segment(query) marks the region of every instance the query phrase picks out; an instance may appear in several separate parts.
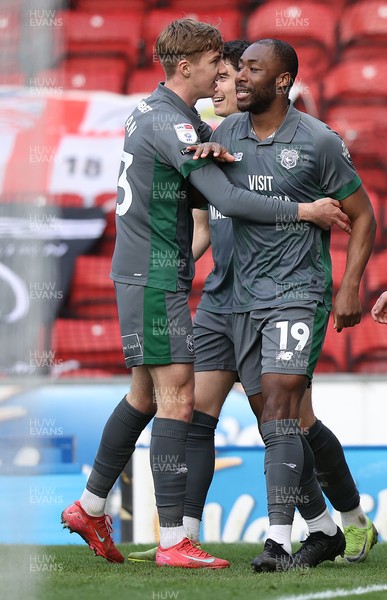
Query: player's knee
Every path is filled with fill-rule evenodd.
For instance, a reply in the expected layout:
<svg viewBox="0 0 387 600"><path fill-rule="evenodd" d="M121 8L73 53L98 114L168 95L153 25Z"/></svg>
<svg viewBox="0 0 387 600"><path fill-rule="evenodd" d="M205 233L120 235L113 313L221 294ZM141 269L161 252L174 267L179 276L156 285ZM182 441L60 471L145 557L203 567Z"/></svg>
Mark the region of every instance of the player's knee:
<svg viewBox="0 0 387 600"><path fill-rule="evenodd" d="M193 395L185 392L184 388L180 388L164 392L162 396L159 396L157 400L158 412L158 416L164 418L168 418L186 421L188 423L191 419L194 403Z"/></svg>

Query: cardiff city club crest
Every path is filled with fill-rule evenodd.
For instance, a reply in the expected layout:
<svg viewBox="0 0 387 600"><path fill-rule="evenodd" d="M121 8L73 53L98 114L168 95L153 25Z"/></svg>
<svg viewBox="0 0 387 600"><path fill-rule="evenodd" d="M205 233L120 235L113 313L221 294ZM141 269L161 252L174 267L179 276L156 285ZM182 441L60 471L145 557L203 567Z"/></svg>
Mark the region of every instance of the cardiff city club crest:
<svg viewBox="0 0 387 600"><path fill-rule="evenodd" d="M285 168L289 170L297 166L297 163L300 157L300 152L296 149L282 149L279 156L280 164Z"/></svg>
<svg viewBox="0 0 387 600"><path fill-rule="evenodd" d="M187 348L190 353L194 353L195 348L194 347L194 337L192 334L188 334L190 335L187 335L186 340Z"/></svg>

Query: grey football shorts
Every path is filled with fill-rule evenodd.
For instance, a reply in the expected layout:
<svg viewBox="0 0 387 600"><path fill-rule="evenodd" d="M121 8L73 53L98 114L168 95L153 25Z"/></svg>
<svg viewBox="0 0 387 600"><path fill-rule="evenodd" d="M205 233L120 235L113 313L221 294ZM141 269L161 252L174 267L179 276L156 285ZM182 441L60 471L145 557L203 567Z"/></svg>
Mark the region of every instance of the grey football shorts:
<svg viewBox="0 0 387 600"><path fill-rule="evenodd" d="M232 322L233 318L233 314L224 314L214 313L198 308L193 321L196 359L195 362L195 371L212 371L214 370L237 371L234 348L233 331Z"/></svg>
<svg viewBox="0 0 387 600"><path fill-rule="evenodd" d="M259 309L244 313L235 313L233 321L235 351L237 366L241 382L248 396L261 392L260 377L264 373L297 374L305 375L312 379L314 369L322 349L329 317L329 312L322 303L312 302L305 302L302 307L292 304L284 305L273 308Z"/></svg>
<svg viewBox="0 0 387 600"><path fill-rule="evenodd" d="M188 295L186 291L172 292L155 288L115 282L116 297L125 363L128 368L141 365L163 365L175 363L192 363L195 359L194 342L191 317L187 301Z"/></svg>

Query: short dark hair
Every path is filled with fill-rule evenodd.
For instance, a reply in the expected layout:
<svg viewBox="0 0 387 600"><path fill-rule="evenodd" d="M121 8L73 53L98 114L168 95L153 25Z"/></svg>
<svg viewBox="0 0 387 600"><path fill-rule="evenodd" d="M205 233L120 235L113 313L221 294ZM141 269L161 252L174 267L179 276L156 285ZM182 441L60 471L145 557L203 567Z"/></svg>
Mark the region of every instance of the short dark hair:
<svg viewBox="0 0 387 600"><path fill-rule="evenodd" d="M289 72L291 77L291 83L288 89L290 90L298 74L298 58L295 49L288 43L282 40L272 38L268 38L255 41L254 44L258 44L262 45L271 46L273 50L273 53L279 64L281 71Z"/></svg>
<svg viewBox="0 0 387 600"><path fill-rule="evenodd" d="M222 59L228 61L233 67L236 71L238 69L238 65L240 58L243 53L251 44L251 43L245 40L233 40L225 42L223 50Z"/></svg>

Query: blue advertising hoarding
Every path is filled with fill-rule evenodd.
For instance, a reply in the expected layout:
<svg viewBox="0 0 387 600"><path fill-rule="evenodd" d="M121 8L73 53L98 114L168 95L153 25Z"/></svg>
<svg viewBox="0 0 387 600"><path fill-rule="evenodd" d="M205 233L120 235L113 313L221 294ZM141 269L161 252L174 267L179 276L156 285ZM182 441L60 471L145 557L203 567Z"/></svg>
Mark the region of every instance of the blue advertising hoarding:
<svg viewBox="0 0 387 600"><path fill-rule="evenodd" d="M1 386L0 424L0 507L3 517L0 543L62 544L83 543L78 536L71 536L60 527L60 514L63 508L80 496L88 476L105 422L116 405L128 390L127 383L102 382L97 384L44 384L29 388ZM207 500L203 522L203 539L223 541L257 541L264 538L267 527L265 482L263 471L263 450L255 419L243 394L233 389L223 409L217 432L216 470ZM362 505L379 529L381 539L387 540L387 447L346 447L345 453L362 498ZM115 539L120 542L120 531L118 519L120 507L120 491L117 485L109 498L108 512L115 518ZM294 535L301 538L302 526L297 516ZM150 425L140 440L146 447L150 436ZM141 485L141 481L135 481L133 485Z"/></svg>

